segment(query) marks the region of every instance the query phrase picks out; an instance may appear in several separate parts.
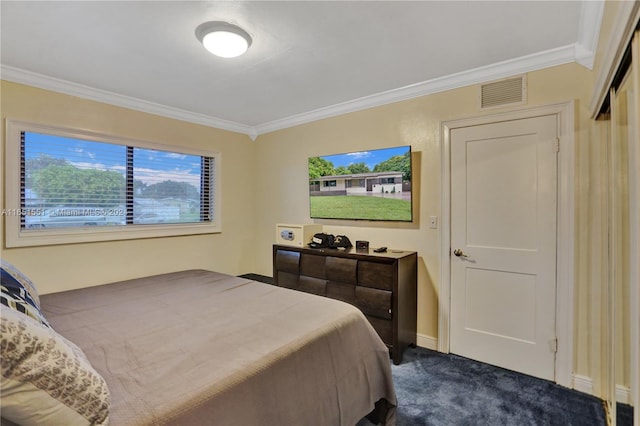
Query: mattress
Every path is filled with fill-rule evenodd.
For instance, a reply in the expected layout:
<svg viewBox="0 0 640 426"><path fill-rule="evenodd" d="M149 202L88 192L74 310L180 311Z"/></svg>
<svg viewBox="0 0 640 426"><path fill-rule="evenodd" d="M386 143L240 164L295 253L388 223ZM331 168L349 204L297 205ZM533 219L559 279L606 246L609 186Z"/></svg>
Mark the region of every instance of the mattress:
<svg viewBox="0 0 640 426"><path fill-rule="evenodd" d="M54 329L80 347L98 372L105 378L111 393L110 424L115 425L318 425L353 425L378 406L382 424L395 424L395 397L388 350L360 311L347 303L210 271L190 270L41 296L42 311Z"/></svg>

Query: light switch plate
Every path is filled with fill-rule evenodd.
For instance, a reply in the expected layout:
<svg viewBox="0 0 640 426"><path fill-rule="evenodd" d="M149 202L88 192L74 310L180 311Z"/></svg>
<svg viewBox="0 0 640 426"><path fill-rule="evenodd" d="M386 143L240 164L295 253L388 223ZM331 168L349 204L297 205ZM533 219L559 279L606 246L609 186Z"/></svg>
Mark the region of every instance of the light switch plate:
<svg viewBox="0 0 640 426"><path fill-rule="evenodd" d="M438 227L438 217L436 216L430 216L429 219L429 227L433 229L437 229Z"/></svg>

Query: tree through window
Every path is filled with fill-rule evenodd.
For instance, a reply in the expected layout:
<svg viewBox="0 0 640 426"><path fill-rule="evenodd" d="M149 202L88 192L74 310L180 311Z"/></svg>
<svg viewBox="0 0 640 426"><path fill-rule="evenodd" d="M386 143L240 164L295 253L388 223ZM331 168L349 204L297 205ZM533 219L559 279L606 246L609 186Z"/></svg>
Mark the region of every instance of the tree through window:
<svg viewBox="0 0 640 426"><path fill-rule="evenodd" d="M115 226L173 224L211 222L213 218L213 189L214 161L212 157L122 145L27 131L22 131L21 136L21 208L25 213L21 218L21 229L64 228L94 226L102 227Z"/></svg>

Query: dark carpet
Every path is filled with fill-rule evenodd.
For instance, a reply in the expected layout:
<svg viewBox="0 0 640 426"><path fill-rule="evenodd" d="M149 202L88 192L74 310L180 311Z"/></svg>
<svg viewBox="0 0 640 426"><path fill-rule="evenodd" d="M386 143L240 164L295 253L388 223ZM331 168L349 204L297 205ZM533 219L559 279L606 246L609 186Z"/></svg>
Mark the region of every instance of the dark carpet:
<svg viewBox="0 0 640 426"><path fill-rule="evenodd" d="M616 426L632 426L633 424L634 410L632 406L625 404L618 403L616 406L616 411L617 415L616 420Z"/></svg>
<svg viewBox="0 0 640 426"><path fill-rule="evenodd" d="M249 273L245 274L239 275L239 277L270 284L273 284L273 278L271 277L253 273Z"/></svg>
<svg viewBox="0 0 640 426"><path fill-rule="evenodd" d="M601 400L586 394L571 390L547 381L531 377L451 354L444 354L422 348L410 348L405 352L402 364L391 366L398 401L397 426L440 425L444 426L517 425L562 425L599 426L606 425L605 414ZM369 426L370 422L362 421L357 426Z"/></svg>

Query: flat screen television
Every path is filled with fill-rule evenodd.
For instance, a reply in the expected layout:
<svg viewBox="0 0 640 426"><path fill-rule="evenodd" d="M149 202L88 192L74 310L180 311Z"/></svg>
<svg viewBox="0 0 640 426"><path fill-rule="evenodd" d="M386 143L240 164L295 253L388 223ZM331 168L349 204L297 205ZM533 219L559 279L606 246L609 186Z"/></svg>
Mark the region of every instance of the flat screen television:
<svg viewBox="0 0 640 426"><path fill-rule="evenodd" d="M412 212L412 171L410 146L397 146L388 148L312 157L308 159L310 214L311 218L322 219L330 219L409 222L413 221Z"/></svg>

